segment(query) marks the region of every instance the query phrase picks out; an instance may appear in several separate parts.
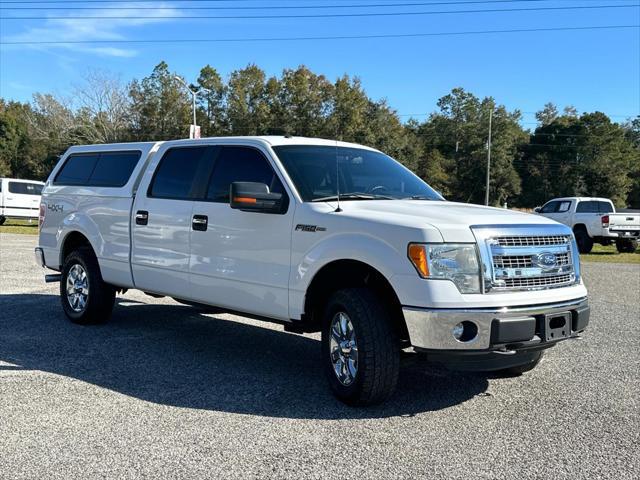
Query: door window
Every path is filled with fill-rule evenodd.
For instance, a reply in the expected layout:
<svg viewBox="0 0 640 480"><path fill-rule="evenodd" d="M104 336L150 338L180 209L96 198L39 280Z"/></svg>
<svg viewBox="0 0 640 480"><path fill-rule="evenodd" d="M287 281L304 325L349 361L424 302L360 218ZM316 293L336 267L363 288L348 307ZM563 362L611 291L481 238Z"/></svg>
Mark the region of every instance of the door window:
<svg viewBox="0 0 640 480"><path fill-rule="evenodd" d="M553 213L555 212L559 202L555 201L553 201L548 203L541 209L541 213Z"/></svg>
<svg viewBox="0 0 640 480"><path fill-rule="evenodd" d="M41 195L42 190L43 186L39 184L18 182L9 182L8 189L9 193L28 195Z"/></svg>
<svg viewBox="0 0 640 480"><path fill-rule="evenodd" d="M599 213L612 213L613 211L612 205L610 203L606 202L599 201L598 204L599 209Z"/></svg>
<svg viewBox="0 0 640 480"><path fill-rule="evenodd" d="M599 202L593 201L584 201L577 204L576 213L597 213L599 212L598 203Z"/></svg>
<svg viewBox="0 0 640 480"><path fill-rule="evenodd" d="M210 163L212 148L205 146L200 147L182 147L169 149L162 158L157 168L148 191L148 197L185 200L199 197L198 186L200 181L207 172Z"/></svg>
<svg viewBox="0 0 640 480"><path fill-rule="evenodd" d="M258 150L249 147L223 146L216 162L207 191L206 200L222 203L229 203L230 186L232 182L254 182L266 184L272 193L285 193L282 184L267 160Z"/></svg>
<svg viewBox="0 0 640 480"><path fill-rule="evenodd" d="M569 201L561 201L563 202L559 202L559 205L556 212L561 213L569 211L571 204L571 202Z"/></svg>

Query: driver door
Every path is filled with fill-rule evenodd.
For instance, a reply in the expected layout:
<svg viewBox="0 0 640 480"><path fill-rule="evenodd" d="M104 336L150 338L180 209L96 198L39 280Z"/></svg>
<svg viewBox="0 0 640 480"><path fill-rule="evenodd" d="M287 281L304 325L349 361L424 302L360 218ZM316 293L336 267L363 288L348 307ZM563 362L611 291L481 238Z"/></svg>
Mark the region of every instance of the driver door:
<svg viewBox="0 0 640 480"><path fill-rule="evenodd" d="M258 213L232 209L229 204L230 183L235 182L256 182L266 184L272 192L281 193L289 200L291 196L265 153L254 147L234 145L218 146L205 198L194 202L191 233L190 277L193 298L197 301L241 312L288 320L288 286L290 267L290 256L294 205L291 201L285 213Z"/></svg>

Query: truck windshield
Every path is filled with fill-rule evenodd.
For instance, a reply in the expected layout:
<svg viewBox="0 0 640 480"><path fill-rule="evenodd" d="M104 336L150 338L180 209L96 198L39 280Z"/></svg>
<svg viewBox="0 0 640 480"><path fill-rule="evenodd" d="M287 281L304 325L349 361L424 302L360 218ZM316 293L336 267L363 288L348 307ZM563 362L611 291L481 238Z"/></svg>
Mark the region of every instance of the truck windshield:
<svg viewBox="0 0 640 480"><path fill-rule="evenodd" d="M433 200L443 200L443 197L418 177L390 157L379 152L364 149L341 147L305 145L275 146L274 149L305 202L334 200L338 192L336 179L339 178L339 191L341 200L400 199Z"/></svg>

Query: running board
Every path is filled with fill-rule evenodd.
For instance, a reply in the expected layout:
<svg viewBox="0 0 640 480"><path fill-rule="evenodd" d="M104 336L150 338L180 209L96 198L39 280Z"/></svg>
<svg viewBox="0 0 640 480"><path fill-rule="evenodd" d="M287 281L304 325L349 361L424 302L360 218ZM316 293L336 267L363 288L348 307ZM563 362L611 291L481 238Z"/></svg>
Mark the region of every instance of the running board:
<svg viewBox="0 0 640 480"><path fill-rule="evenodd" d="M48 274L46 275L45 276L45 282L47 283L51 283L60 282L62 277L62 275L60 274Z"/></svg>

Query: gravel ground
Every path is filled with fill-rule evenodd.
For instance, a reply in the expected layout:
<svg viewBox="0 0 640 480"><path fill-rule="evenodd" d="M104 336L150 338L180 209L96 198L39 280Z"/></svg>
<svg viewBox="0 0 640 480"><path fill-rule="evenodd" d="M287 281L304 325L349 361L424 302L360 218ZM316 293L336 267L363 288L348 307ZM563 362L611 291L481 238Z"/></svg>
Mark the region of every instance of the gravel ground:
<svg viewBox="0 0 640 480"><path fill-rule="evenodd" d="M480 374L452 373L420 361L405 361L396 395L384 406L357 410L339 404L330 394L320 372L318 337L283 333L281 327L227 315L202 315L192 308L132 291L119 298L110 324L85 328L68 323L61 312L56 285L46 285L32 258L36 238L2 234L0 246L0 478L84 479L93 478L419 478L597 478L640 479L640 342L637 325L640 315L640 265L586 264L583 269L590 292L592 309L591 326L582 341L568 341L549 351L539 368L522 377L502 379Z"/></svg>

